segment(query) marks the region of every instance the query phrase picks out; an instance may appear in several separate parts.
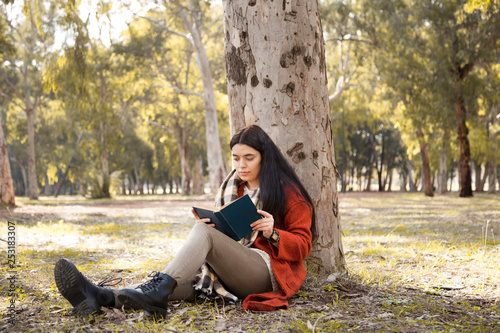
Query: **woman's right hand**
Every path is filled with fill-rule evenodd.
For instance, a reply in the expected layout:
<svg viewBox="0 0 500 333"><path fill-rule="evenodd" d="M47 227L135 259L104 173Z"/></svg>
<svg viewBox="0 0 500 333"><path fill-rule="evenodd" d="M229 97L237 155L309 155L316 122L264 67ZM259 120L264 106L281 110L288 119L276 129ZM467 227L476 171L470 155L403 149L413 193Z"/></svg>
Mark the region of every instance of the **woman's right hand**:
<svg viewBox="0 0 500 333"><path fill-rule="evenodd" d="M210 224L211 220L210 218L206 218L200 219L200 218L197 214L193 208L191 211L194 216L196 219L195 223L205 223L210 226L213 227L215 227L215 224L211 223Z"/></svg>

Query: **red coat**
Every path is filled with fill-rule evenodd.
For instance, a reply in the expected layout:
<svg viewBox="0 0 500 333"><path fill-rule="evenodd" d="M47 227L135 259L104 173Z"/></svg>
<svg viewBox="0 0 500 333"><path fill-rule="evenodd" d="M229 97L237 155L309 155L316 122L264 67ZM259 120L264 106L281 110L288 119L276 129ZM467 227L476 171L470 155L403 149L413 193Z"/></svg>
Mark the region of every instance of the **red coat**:
<svg viewBox="0 0 500 333"><path fill-rule="evenodd" d="M297 293L304 281L306 276L306 270L303 261L308 255L311 249L311 243L312 235L311 231L312 215L312 209L302 196L289 189L284 190L288 200L286 214L284 218L283 229L274 228L279 232L280 236L279 247L276 247L262 237L258 237L252 246L268 253L271 260L271 266L280 288L280 290L259 294L250 295L243 300L243 308L246 310L259 311L271 311L288 308L288 299ZM241 186L238 192L239 196L243 195L243 187Z"/></svg>

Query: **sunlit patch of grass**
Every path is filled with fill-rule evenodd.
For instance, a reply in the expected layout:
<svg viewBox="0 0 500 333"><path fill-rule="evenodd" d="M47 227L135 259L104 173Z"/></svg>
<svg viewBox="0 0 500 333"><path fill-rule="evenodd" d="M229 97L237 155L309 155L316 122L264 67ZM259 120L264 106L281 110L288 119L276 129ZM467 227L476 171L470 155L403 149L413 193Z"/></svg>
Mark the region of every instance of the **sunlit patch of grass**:
<svg viewBox="0 0 500 333"><path fill-rule="evenodd" d="M448 293L439 286L457 288L463 295L492 297L499 294L498 267L500 267L500 244L495 236L495 231L500 234L500 213L497 195L490 197L482 195L478 198L465 200L449 196L439 196L431 200L411 194L398 195L394 194L381 198L369 198L365 200L354 198L346 198L345 203L348 208L341 210L344 234L344 246L347 256L347 265L351 272L361 278L364 283L381 286L391 285L416 288L440 295ZM349 223L351 215L354 222ZM352 207L356 207L354 214ZM384 214L377 214L383 210Z"/></svg>

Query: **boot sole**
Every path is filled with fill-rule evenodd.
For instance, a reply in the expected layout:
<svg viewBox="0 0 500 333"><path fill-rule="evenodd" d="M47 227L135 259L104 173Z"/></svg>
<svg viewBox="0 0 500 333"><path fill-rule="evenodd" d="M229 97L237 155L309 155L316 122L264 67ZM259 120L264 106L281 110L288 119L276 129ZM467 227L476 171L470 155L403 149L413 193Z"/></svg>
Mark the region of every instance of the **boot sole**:
<svg viewBox="0 0 500 333"><path fill-rule="evenodd" d="M61 259L55 264L54 273L56 285L61 294L74 306L73 313L79 316L87 316L94 313L101 313L100 306L89 301L86 296L81 292L84 287L81 278L81 274L78 270L75 265L66 259Z"/></svg>
<svg viewBox="0 0 500 333"><path fill-rule="evenodd" d="M60 259L56 264L54 269L54 273L56 285L59 290L64 297L75 307L76 306L86 299L85 295L81 292L82 287L83 287L79 277L80 273L74 264L65 259Z"/></svg>
<svg viewBox="0 0 500 333"><path fill-rule="evenodd" d="M129 294L123 289L118 296L118 298L124 305L128 306L133 309L138 310L144 310L150 313L154 317L158 319L166 318L167 313L166 309L147 304L139 300L135 299L134 295Z"/></svg>
<svg viewBox="0 0 500 333"><path fill-rule="evenodd" d="M103 312L100 308L96 310L95 304L94 304L87 299L86 299L73 308L72 312L75 316L82 317L86 317L92 315L99 315L103 313Z"/></svg>

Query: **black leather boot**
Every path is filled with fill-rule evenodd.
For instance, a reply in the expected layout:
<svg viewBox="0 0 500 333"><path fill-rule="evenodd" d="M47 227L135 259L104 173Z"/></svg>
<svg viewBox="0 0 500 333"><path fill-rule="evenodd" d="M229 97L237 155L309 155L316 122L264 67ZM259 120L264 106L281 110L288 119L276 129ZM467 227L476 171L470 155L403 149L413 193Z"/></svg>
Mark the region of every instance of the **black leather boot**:
<svg viewBox="0 0 500 333"><path fill-rule="evenodd" d="M73 263L66 259L61 259L56 264L54 270L55 282L61 294L74 306L73 313L78 316L87 316L93 314L98 314L102 313L101 306L109 307L113 307L115 303L115 296L111 289L104 286L107 281L101 283L96 286L87 279L81 274Z"/></svg>
<svg viewBox="0 0 500 333"><path fill-rule="evenodd" d="M145 310L147 315L151 316L155 319L162 319L166 317L167 310L168 297L173 291L177 285L177 281L169 275L159 272L149 275L153 278L149 281L136 287L135 289L127 288L120 290L118 294L118 299L125 305L137 310Z"/></svg>

